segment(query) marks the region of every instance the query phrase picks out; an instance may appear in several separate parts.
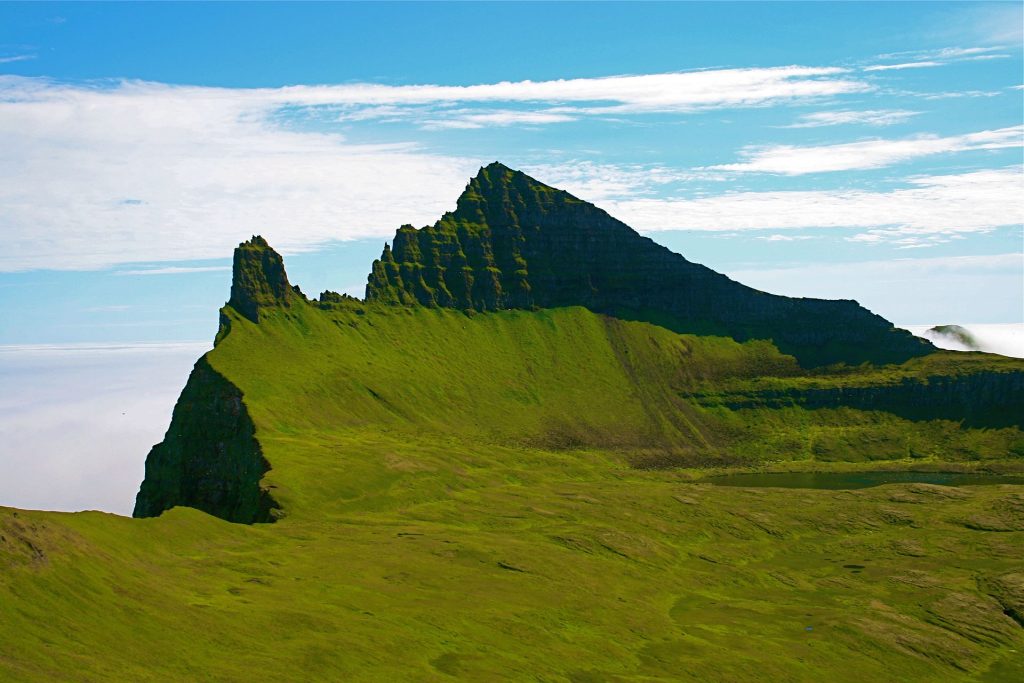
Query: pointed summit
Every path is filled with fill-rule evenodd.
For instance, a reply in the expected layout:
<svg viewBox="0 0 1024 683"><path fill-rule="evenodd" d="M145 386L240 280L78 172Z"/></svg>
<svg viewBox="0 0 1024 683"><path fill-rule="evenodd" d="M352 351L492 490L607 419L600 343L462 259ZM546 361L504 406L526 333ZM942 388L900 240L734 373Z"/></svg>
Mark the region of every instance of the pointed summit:
<svg viewBox="0 0 1024 683"><path fill-rule="evenodd" d="M253 322L259 322L259 312L261 308L269 306L289 306L292 300L297 294L294 288L289 284L282 258L267 242L262 236L255 235L249 240L238 245L234 252L232 285L228 305Z"/></svg>
<svg viewBox="0 0 1024 683"><path fill-rule="evenodd" d="M520 171L514 170L496 161L480 169L470 181L457 202L457 207L452 216L458 220L486 223L490 225L503 225L509 211L519 213L523 211L546 212L556 206L582 202L568 193L546 185Z"/></svg>
<svg viewBox="0 0 1024 683"><path fill-rule="evenodd" d="M480 311L581 306L620 318L652 322L677 332L729 336L737 340L767 339L808 367L843 362L851 364L900 362L930 352L934 348L853 302L799 299L764 293L736 282L704 266L692 262L645 237L596 206L496 162L481 168L458 199L457 208L433 225L418 230L406 225L397 231L392 248L373 264L366 291L367 299L390 303L450 307Z"/></svg>

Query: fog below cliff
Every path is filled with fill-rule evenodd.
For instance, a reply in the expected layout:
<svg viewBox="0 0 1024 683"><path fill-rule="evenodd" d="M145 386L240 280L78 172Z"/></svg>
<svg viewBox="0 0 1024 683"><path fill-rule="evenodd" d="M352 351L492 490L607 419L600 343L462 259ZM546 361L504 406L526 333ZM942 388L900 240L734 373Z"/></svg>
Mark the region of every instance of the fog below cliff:
<svg viewBox="0 0 1024 683"><path fill-rule="evenodd" d="M172 409L194 363L210 344L204 343L0 347L0 443L0 506L69 511L92 509L130 515L144 471L145 458L151 446L161 440L170 422Z"/></svg>
<svg viewBox="0 0 1024 683"><path fill-rule="evenodd" d="M976 341L980 350L985 352L1020 358L1024 358L1024 323L1008 323L1004 324L960 324ZM940 348L961 351L971 350L950 336L937 336L924 334L935 325L899 325L904 329L908 330L918 336L926 338ZM959 324L955 323L935 323L938 324Z"/></svg>
<svg viewBox="0 0 1024 683"><path fill-rule="evenodd" d="M0 347L0 384L6 390L0 394L0 506L69 511L96 509L130 516L144 472L145 458L151 446L163 439L176 400L196 359L210 347L206 342L158 344ZM1024 358L1024 324L963 325L986 351ZM901 326L921 336L932 325ZM939 341L941 347L956 348L955 342Z"/></svg>

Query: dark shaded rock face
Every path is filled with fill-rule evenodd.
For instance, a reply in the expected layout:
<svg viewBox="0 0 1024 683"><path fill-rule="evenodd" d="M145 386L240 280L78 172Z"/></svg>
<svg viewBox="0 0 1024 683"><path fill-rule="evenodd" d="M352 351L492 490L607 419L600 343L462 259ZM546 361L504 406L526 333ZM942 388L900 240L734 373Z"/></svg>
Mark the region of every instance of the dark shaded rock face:
<svg viewBox="0 0 1024 683"><path fill-rule="evenodd" d="M689 397L706 406L722 405L731 409L780 408L795 406L814 409L846 407L869 411L885 411L912 420L929 420L940 419L958 422L969 428L991 428L1016 427L1024 429L1024 372L979 372L955 376L932 376L920 379L903 378L899 383L852 387L814 387L798 389L747 391L735 394L690 394Z"/></svg>
<svg viewBox="0 0 1024 683"><path fill-rule="evenodd" d="M289 306L294 297L302 297L301 293L289 284L282 257L268 245L265 239L260 236L253 236L249 241L241 243L234 252L232 285L228 304L251 321L259 323L259 311L261 307L274 306Z"/></svg>
<svg viewBox="0 0 1024 683"><path fill-rule="evenodd" d="M476 311L581 305L601 313L658 324L678 332L725 335L738 340L771 339L783 351L796 356L805 367L834 363L899 362L934 351L933 347L849 300L834 301L776 296L749 288L660 246L593 205L496 163L481 169L458 200L456 211L445 214L435 225L417 229L403 225L372 268L366 291L367 300L471 309Z"/></svg>
<svg viewBox="0 0 1024 683"><path fill-rule="evenodd" d="M254 435L255 428L243 402L240 390L211 367L204 356L196 364L174 409L171 423L163 442L153 447L146 459L146 473L136 501L133 517L153 517L177 505L192 507L233 522L249 523L273 521L275 512L279 507L267 490L260 488L260 481L269 466Z"/></svg>

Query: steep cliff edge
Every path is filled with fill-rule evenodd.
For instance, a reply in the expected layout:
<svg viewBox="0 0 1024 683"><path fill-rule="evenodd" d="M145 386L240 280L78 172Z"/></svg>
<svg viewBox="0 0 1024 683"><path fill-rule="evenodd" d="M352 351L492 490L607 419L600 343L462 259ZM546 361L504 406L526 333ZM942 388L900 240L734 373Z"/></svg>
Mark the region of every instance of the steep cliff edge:
<svg viewBox="0 0 1024 683"><path fill-rule="evenodd" d="M782 297L755 290L658 245L599 208L495 162L479 171L458 200L456 211L445 214L436 224L419 229L404 225L373 264L366 290L367 300L488 311L512 308L531 309L581 305L600 313L658 324L679 333L727 335L739 341L770 338L781 351L795 356L806 367L838 363L897 363L935 351L933 347L851 301Z"/></svg>
<svg viewBox="0 0 1024 683"><path fill-rule="evenodd" d="M170 425L163 442L153 447L146 459L146 475L136 499L133 517L153 517L177 505L193 507L230 521L245 523L273 521L278 506L268 491L260 487L260 480L269 468L255 435L255 427L244 403L241 390L211 367L205 355L197 362L175 407Z"/></svg>

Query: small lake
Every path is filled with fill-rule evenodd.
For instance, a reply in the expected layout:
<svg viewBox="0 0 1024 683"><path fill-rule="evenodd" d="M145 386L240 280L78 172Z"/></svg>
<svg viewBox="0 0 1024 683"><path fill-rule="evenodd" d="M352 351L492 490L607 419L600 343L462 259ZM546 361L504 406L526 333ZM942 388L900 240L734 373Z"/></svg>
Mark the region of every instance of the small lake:
<svg viewBox="0 0 1024 683"><path fill-rule="evenodd" d="M702 478L699 483L709 483L722 486L798 488L836 490L859 489L894 483L920 483L949 486L964 486L1006 484L1024 485L1024 475L999 475L964 473L922 472L789 472L767 473L741 473Z"/></svg>

